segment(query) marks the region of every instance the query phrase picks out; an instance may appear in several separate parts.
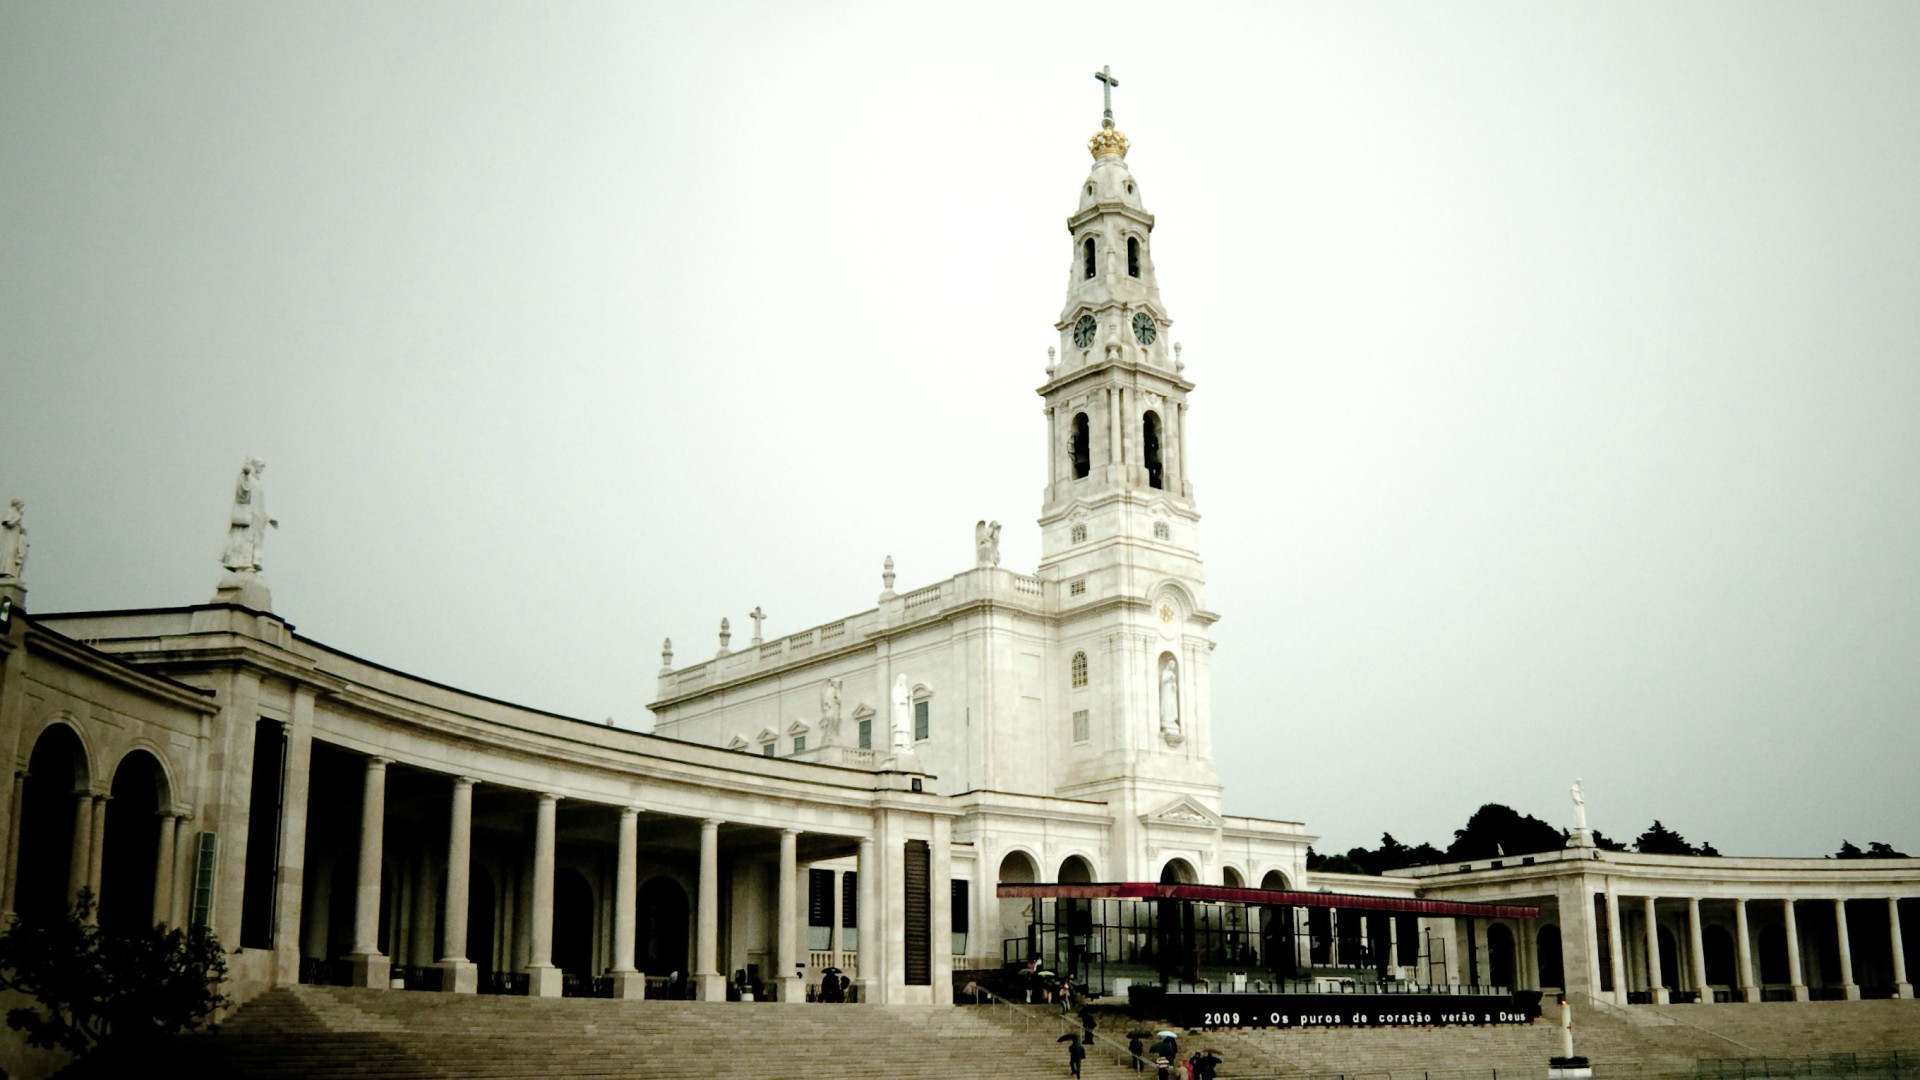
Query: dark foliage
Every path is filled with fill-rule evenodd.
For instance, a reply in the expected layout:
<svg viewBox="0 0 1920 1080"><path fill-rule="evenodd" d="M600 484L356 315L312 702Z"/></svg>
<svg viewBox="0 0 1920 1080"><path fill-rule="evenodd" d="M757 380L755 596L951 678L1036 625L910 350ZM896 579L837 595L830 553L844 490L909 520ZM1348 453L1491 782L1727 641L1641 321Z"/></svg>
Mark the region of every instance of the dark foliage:
<svg viewBox="0 0 1920 1080"><path fill-rule="evenodd" d="M1498 804L1486 804L1475 811L1463 828L1455 831L1454 840L1446 852L1447 859L1461 861L1524 855L1558 850L1566 846L1566 833L1531 815L1522 815L1508 807Z"/></svg>
<svg viewBox="0 0 1920 1080"><path fill-rule="evenodd" d="M191 934L157 925L129 934L105 934L92 920L94 898L84 890L72 909L56 920L22 918L0 935L0 989L16 990L34 998L41 1008L16 1008L8 1011L8 1026L23 1032L32 1046L63 1049L77 1056L106 1043L117 1045L198 1028L228 1001L219 991L227 973L223 949L210 933Z"/></svg>
<svg viewBox="0 0 1920 1080"><path fill-rule="evenodd" d="M1877 841L1870 842L1867 849L1863 851L1844 838L1840 850L1832 857L1842 859L1879 858L1903 858L1910 857L1904 852L1894 849L1891 845Z"/></svg>
<svg viewBox="0 0 1920 1080"><path fill-rule="evenodd" d="M1704 842L1697 846L1691 844L1681 835L1667 828L1657 818L1647 831L1635 839L1634 850L1642 853L1659 854L1716 856L1720 853L1709 843Z"/></svg>

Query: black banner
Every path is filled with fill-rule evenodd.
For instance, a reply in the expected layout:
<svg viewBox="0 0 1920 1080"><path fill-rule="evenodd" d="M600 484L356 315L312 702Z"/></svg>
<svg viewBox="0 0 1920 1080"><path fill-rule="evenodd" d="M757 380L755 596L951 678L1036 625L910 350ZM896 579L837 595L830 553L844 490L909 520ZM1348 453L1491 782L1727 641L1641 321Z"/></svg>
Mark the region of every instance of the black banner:
<svg viewBox="0 0 1920 1080"><path fill-rule="evenodd" d="M1537 1004L1521 1004L1511 995L1386 994L1164 994L1157 989L1139 988L1131 994L1131 1004L1173 1025L1193 1029L1241 1027L1285 1029L1319 1027L1425 1027L1467 1025L1527 1024L1539 1014Z"/></svg>

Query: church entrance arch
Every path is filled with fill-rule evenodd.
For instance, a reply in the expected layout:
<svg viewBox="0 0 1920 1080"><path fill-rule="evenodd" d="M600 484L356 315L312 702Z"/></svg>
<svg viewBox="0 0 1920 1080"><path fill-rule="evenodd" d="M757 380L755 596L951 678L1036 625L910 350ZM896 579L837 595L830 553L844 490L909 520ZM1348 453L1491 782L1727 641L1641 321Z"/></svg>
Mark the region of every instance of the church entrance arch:
<svg viewBox="0 0 1920 1080"><path fill-rule="evenodd" d="M1536 948L1538 983L1540 987L1565 988L1561 931L1557 925L1541 926L1536 939Z"/></svg>
<svg viewBox="0 0 1920 1080"><path fill-rule="evenodd" d="M86 793L90 780L86 754L81 741L71 728L58 723L48 726L35 741L23 787L20 819L13 824L19 843L15 891L15 909L19 914L48 918L58 917L69 905L68 884L74 856L76 804Z"/></svg>
<svg viewBox="0 0 1920 1080"><path fill-rule="evenodd" d="M1031 924L1035 901L1022 898L1004 898L999 900L998 932L1003 962L1024 962L1038 952L1038 943L1033 940ZM1037 868L1032 858L1024 852L1014 851L1004 856L999 867L998 882L1030 884L1038 880Z"/></svg>
<svg viewBox="0 0 1920 1080"><path fill-rule="evenodd" d="M664 876L654 876L643 883L637 894L636 917L636 968L651 975L668 976L688 974L688 944L691 931L690 906L686 892L675 880Z"/></svg>
<svg viewBox="0 0 1920 1080"><path fill-rule="evenodd" d="M134 750L122 758L113 775L110 800L107 805L98 918L102 928L119 934L146 928L163 916L154 910L154 894L162 819L158 814L171 803L166 777L157 759L148 751Z"/></svg>
<svg viewBox="0 0 1920 1080"><path fill-rule="evenodd" d="M1159 884L1196 884L1197 875L1192 865L1183 858L1176 857L1170 859L1164 864L1159 877Z"/></svg>
<svg viewBox="0 0 1920 1080"><path fill-rule="evenodd" d="M1512 989L1516 984L1517 968L1515 954L1515 940L1511 929L1504 923L1494 922L1487 926L1487 942L1489 962L1489 977L1492 986Z"/></svg>

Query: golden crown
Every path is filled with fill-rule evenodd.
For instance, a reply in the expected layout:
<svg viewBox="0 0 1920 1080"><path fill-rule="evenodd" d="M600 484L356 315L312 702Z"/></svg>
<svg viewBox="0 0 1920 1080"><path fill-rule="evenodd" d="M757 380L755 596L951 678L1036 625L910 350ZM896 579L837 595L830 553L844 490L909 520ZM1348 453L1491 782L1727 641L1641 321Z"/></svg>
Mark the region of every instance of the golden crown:
<svg viewBox="0 0 1920 1080"><path fill-rule="evenodd" d="M1129 148L1129 141L1123 133L1112 127L1103 127L1090 138L1088 148L1095 159L1110 155L1125 158Z"/></svg>

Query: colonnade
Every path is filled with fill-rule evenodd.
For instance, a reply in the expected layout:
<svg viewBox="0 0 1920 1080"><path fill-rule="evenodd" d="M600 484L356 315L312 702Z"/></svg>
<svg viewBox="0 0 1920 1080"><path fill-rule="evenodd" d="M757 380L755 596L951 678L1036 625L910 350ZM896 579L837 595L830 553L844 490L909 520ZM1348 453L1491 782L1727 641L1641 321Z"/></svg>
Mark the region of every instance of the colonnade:
<svg viewBox="0 0 1920 1080"><path fill-rule="evenodd" d="M1733 1000L1757 1002L1770 995L1756 969L1759 956L1752 927L1757 912L1764 918L1768 907L1775 906L1783 932L1787 982L1779 995L1803 1002L1814 996L1806 977L1798 904L1831 905L1837 971L1821 972L1829 995L1857 1001L1863 993L1856 979L1847 903L1870 904L1882 901L1881 897L1782 898L1754 899L1687 896L1670 898L1649 894L1639 896L1638 940L1629 939L1622 921L1622 892L1610 889L1600 894L1604 905L1609 973L1616 1002L1629 1001L1629 960L1638 959L1645 987L1648 1002L1662 1005L1673 999L1673 983L1682 981L1701 1004L1715 1001L1715 988L1709 982L1705 936L1709 923L1702 917L1702 903L1730 903L1733 916L1734 981L1728 989ZM1893 995L1904 999L1914 997L1907 967L1898 896L1886 896L1885 902ZM1683 951L1676 940L1675 958L1685 971L1665 971L1660 942L1660 900L1684 900L1686 945Z"/></svg>

